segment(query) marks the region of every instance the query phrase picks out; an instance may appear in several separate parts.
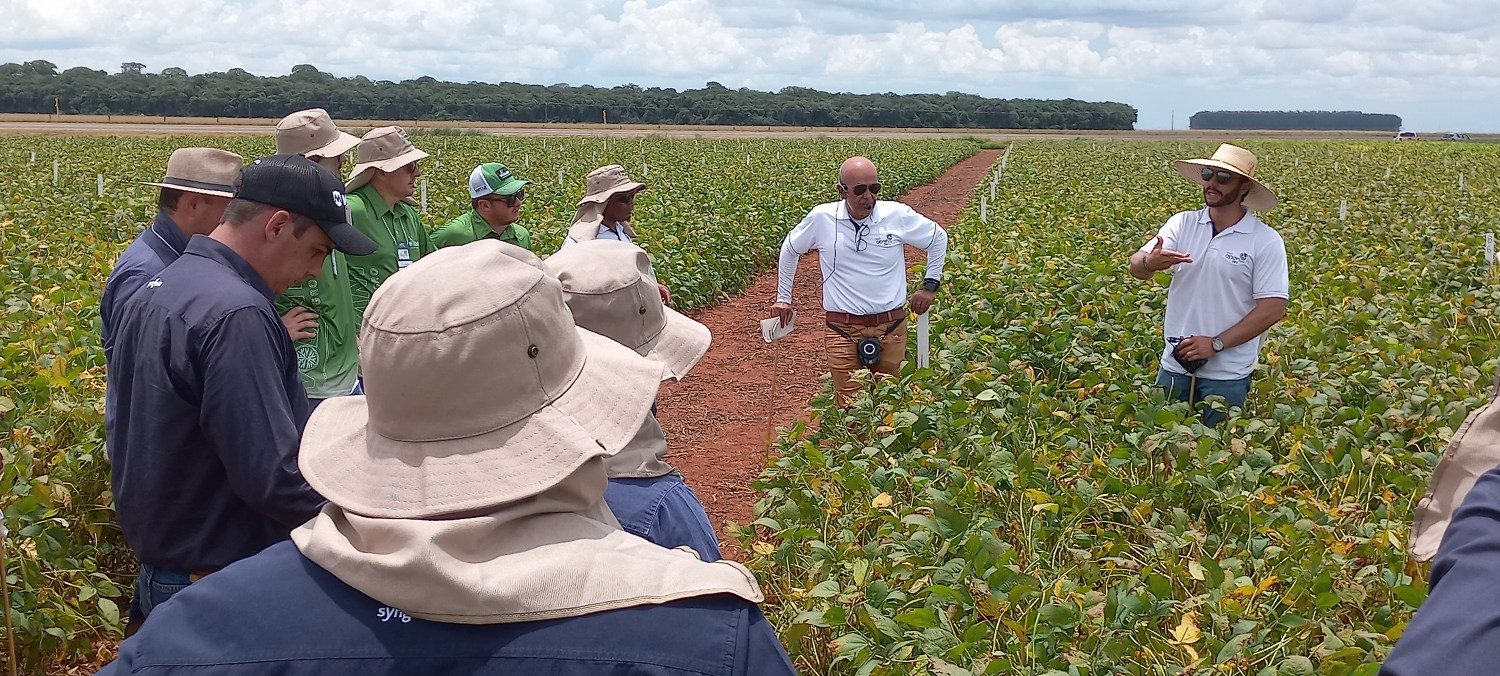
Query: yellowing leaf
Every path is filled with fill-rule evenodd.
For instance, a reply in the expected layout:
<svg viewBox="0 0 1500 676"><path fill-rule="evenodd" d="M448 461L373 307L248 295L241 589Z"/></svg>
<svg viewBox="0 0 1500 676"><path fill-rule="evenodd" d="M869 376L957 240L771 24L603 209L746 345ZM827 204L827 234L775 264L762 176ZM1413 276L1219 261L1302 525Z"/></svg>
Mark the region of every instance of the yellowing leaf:
<svg viewBox="0 0 1500 676"><path fill-rule="evenodd" d="M1202 637L1201 632L1195 621L1195 612L1189 611L1182 618L1179 624L1170 631L1172 644L1184 646L1198 642Z"/></svg>
<svg viewBox="0 0 1500 676"><path fill-rule="evenodd" d="M777 549L772 544L762 541L757 541L752 546L752 551L759 555L765 556L773 554Z"/></svg>
<svg viewBox="0 0 1500 676"><path fill-rule="evenodd" d="M892 504L892 498L887 492L882 492L872 499L871 503L871 507L877 509L882 509L888 507Z"/></svg>

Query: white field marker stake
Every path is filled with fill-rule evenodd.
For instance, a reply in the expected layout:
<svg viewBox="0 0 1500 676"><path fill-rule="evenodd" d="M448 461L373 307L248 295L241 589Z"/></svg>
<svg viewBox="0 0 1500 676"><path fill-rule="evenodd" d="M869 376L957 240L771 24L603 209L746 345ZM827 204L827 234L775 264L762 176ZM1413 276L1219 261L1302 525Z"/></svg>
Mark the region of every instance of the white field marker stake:
<svg viewBox="0 0 1500 676"><path fill-rule="evenodd" d="M985 196L981 195L980 208L980 218L982 222L987 222L987 200Z"/></svg>
<svg viewBox="0 0 1500 676"><path fill-rule="evenodd" d="M1342 221L1346 220L1347 216L1347 199L1341 199L1339 211L1339 219Z"/></svg>
<svg viewBox="0 0 1500 676"><path fill-rule="evenodd" d="M1458 190L1465 190L1466 188L1464 173L1459 171L1458 186Z"/></svg>
<svg viewBox="0 0 1500 676"><path fill-rule="evenodd" d="M428 199L427 195L428 183L428 179L424 176L421 183L420 190L421 211L425 215L428 211Z"/></svg>
<svg viewBox="0 0 1500 676"><path fill-rule="evenodd" d="M917 364L918 368L926 368L930 365L929 346L929 336L930 332L929 313L921 313L917 319Z"/></svg>
<svg viewBox="0 0 1500 676"><path fill-rule="evenodd" d="M649 177L649 165L643 162L642 167L642 177L645 178Z"/></svg>
<svg viewBox="0 0 1500 676"><path fill-rule="evenodd" d="M558 170L558 186L562 186L564 182L564 171L561 167Z"/></svg>
<svg viewBox="0 0 1500 676"><path fill-rule="evenodd" d="M97 181L97 194L102 197L104 194L104 190L105 186L104 182L104 178L101 173L96 175Z"/></svg>
<svg viewBox="0 0 1500 676"><path fill-rule="evenodd" d="M1385 172L1385 176L1383 176L1387 179L1391 177L1391 167L1388 166Z"/></svg>
<svg viewBox="0 0 1500 676"><path fill-rule="evenodd" d="M1495 234L1492 232L1485 233L1484 250L1485 261L1492 269L1495 264Z"/></svg>
<svg viewBox="0 0 1500 676"><path fill-rule="evenodd" d="M60 161L55 158L53 166L53 183L56 184L60 181Z"/></svg>
<svg viewBox="0 0 1500 676"><path fill-rule="evenodd" d="M529 154L524 156L524 166L527 171L531 170L530 169L530 161Z"/></svg>
<svg viewBox="0 0 1500 676"><path fill-rule="evenodd" d="M31 151L30 156L29 165L34 165L36 158L35 151Z"/></svg>

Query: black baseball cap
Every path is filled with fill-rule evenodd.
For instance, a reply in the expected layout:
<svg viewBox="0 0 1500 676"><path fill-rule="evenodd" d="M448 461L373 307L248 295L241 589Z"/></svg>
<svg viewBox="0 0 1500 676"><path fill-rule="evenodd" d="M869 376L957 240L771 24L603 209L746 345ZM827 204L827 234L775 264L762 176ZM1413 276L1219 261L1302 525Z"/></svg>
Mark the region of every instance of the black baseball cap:
<svg viewBox="0 0 1500 676"><path fill-rule="evenodd" d="M313 220L332 241L336 249L350 255L363 256L375 251L376 243L353 226L342 181L329 170L300 155L275 155L256 159L242 169L234 198L247 200L279 208Z"/></svg>

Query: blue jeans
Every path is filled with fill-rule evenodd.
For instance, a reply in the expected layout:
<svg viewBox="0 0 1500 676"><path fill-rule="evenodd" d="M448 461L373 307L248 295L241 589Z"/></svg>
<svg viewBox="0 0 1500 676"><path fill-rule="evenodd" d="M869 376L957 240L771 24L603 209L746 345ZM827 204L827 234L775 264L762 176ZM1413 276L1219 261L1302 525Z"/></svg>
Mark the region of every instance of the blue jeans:
<svg viewBox="0 0 1500 676"><path fill-rule="evenodd" d="M191 582L188 573L161 570L147 564L141 563L139 576L134 586L134 596L130 605L130 616L133 620L144 621L154 609L188 586Z"/></svg>
<svg viewBox="0 0 1500 676"><path fill-rule="evenodd" d="M1196 387L1193 387L1193 379L1191 375L1174 373L1161 368L1155 383L1164 390L1168 398L1180 401L1202 402L1206 397L1217 395L1224 399L1227 407L1243 407L1248 395L1250 383L1250 375L1240 379L1226 380L1219 380L1200 377L1196 379ZM1205 408L1202 412L1202 420L1205 425L1214 426L1225 420L1227 416L1221 411L1211 408Z"/></svg>
<svg viewBox="0 0 1500 676"><path fill-rule="evenodd" d="M626 531L666 548L674 548L685 545L693 549L703 561L713 562L722 559L717 539L707 514L696 495L679 476L669 474L661 477L643 478L615 478L609 480L605 495L606 502Z"/></svg>

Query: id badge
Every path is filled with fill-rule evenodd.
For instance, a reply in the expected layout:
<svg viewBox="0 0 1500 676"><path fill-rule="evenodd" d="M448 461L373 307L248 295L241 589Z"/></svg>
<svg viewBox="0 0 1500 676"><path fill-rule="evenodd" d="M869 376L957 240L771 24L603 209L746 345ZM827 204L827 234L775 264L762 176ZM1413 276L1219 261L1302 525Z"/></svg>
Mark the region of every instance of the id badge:
<svg viewBox="0 0 1500 676"><path fill-rule="evenodd" d="M404 245L396 249L396 256L398 269L403 269L412 264L410 249Z"/></svg>

